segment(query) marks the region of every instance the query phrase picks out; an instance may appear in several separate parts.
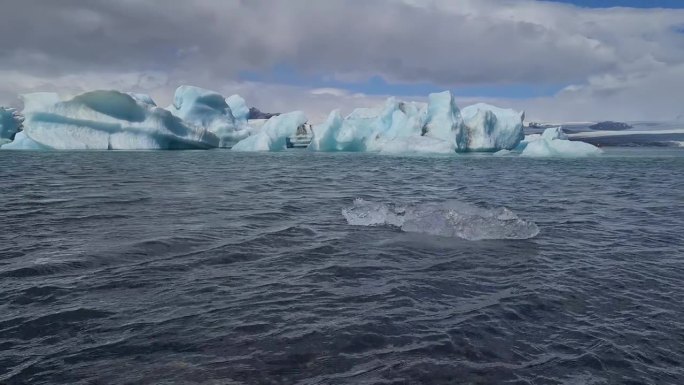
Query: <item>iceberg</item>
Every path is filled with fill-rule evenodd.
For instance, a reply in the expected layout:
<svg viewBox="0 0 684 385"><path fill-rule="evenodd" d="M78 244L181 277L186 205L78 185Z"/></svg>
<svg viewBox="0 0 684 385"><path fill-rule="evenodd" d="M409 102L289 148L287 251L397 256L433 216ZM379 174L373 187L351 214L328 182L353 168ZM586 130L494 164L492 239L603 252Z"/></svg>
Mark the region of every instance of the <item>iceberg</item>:
<svg viewBox="0 0 684 385"><path fill-rule="evenodd" d="M13 141L0 146L0 149L5 150L49 150L50 148L39 143L27 137L23 131L19 131L15 136Z"/></svg>
<svg viewBox="0 0 684 385"><path fill-rule="evenodd" d="M91 149L102 150L113 149L130 150L153 149L204 149L218 146L219 139L207 130L190 126L167 111L127 94L116 91L94 91L79 95L69 100L61 101L57 94L49 93L24 94L24 129L21 136L15 138L16 143L4 145L2 149L36 149L81 150Z"/></svg>
<svg viewBox="0 0 684 385"><path fill-rule="evenodd" d="M14 139L15 135L20 131L24 118L15 108L10 108L0 107L0 145L10 142Z"/></svg>
<svg viewBox="0 0 684 385"><path fill-rule="evenodd" d="M188 124L215 134L219 139L219 147L230 148L236 143L250 135L250 129L246 125L246 121L237 121L234 116L232 110L224 96L216 92L197 87L184 85L179 87L175 92L173 104L167 107L170 112L184 121ZM233 100L240 97L235 95Z"/></svg>
<svg viewBox="0 0 684 385"><path fill-rule="evenodd" d="M562 127L552 127L547 129L541 134L535 134L526 136L524 141L519 144L516 149L522 156L529 157L577 157L596 156L604 153L601 149L588 143L568 140L567 135L563 132Z"/></svg>
<svg viewBox="0 0 684 385"><path fill-rule="evenodd" d="M233 146L231 150L247 152L272 151L279 151L287 149L287 139L297 133L298 129L305 125L308 120L305 114L299 110L292 112L272 117L265 122L258 132L242 140Z"/></svg>
<svg viewBox="0 0 684 385"><path fill-rule="evenodd" d="M516 147L524 138L524 112L520 112L509 109L504 109L482 103L463 108L461 111L464 127L462 135L458 139L458 146L461 151L489 151L510 150Z"/></svg>
<svg viewBox="0 0 684 385"><path fill-rule="evenodd" d="M456 150L455 140L446 141L433 137L424 135L427 116L425 107L415 103L409 103L398 101L394 98L389 98L382 109L359 108L343 119L338 110L333 111L329 116L326 122L313 128L313 138L308 150L315 151L338 151L373 152L389 154L412 153L452 153ZM439 137L439 132L434 135Z"/></svg>
<svg viewBox="0 0 684 385"><path fill-rule="evenodd" d="M366 150L365 142L371 131L371 125L374 117L356 117L357 110L347 117L343 119L340 114L339 110L334 110L328 117L325 123L313 127L313 137L308 149L312 151L330 152L341 151L362 152Z"/></svg>
<svg viewBox="0 0 684 385"><path fill-rule="evenodd" d="M246 123L250 117L250 109L247 105L245 99L238 95L233 95L225 99L226 103L230 109L235 120L241 123Z"/></svg>
<svg viewBox="0 0 684 385"><path fill-rule="evenodd" d="M25 133L15 148L79 149L145 149L232 148L238 151L277 151L293 147L306 147L311 151L331 152L335 151L368 152L387 154L435 153L441 154L476 151L494 152L504 150L522 151L524 113L480 103L460 110L451 91L429 94L427 103L405 102L390 97L380 108L358 108L344 118L337 109L332 111L325 122L311 127L302 112L297 111L286 114L264 114L249 108L242 96L234 95L227 98L217 92L184 84L176 89L172 104L164 109L158 107L149 94L97 91L86 93L65 101L53 93L35 93L24 96ZM5 108L0 114L2 121L0 141L9 141L18 131ZM541 144L534 144L528 151L528 155L536 151ZM564 144L552 142L561 151ZM249 119L258 116L267 119Z"/></svg>
<svg viewBox="0 0 684 385"><path fill-rule="evenodd" d="M427 108L427 112L426 121L422 129L422 135L449 142L462 142L463 130L463 121L460 111L455 102L453 95L449 90L441 93L433 93L429 95L429 102ZM461 146L459 148L463 149L465 147Z"/></svg>
<svg viewBox="0 0 684 385"><path fill-rule="evenodd" d="M524 113L483 104L467 107L462 111L458 109L452 92L430 93L428 104L408 103L389 98L382 109L359 108L343 119L338 111L332 111L325 123L314 127L314 136L309 149L313 151L349 151L391 153L446 153L476 151L495 151L515 148L524 137L523 130Z"/></svg>
<svg viewBox="0 0 684 385"><path fill-rule="evenodd" d="M539 230L536 224L522 219L505 207L493 208L484 208L457 201L451 201L439 203L427 203L405 206L371 202L357 198L351 207L342 210L342 214L350 225L357 226L388 226L398 228L405 232L420 233L438 236L459 238L469 240L506 239L529 239L538 235Z"/></svg>

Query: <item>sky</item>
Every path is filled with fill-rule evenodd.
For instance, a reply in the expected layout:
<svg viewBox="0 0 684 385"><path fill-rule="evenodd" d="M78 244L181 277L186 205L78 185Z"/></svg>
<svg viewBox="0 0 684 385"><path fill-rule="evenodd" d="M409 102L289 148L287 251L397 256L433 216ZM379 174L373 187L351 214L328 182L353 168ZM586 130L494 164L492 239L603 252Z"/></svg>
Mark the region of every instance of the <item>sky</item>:
<svg viewBox="0 0 684 385"><path fill-rule="evenodd" d="M175 88L186 83L228 94L240 93L249 103L266 111L304 110L314 122L322 120L333 108L348 112L354 108L377 106L390 96L423 102L430 93L451 89L461 107L480 101L525 111L529 121L660 120L684 119L684 0L315 0L59 0L3 0L0 10L0 105L20 106L19 94L43 91L58 92L65 97L98 88L148 93L162 106L171 102Z"/></svg>

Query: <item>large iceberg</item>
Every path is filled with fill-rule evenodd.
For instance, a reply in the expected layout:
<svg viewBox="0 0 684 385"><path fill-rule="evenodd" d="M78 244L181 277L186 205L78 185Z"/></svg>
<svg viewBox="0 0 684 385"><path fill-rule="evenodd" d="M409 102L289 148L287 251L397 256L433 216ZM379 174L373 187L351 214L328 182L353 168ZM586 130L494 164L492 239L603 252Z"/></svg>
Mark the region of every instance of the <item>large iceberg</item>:
<svg viewBox="0 0 684 385"><path fill-rule="evenodd" d="M333 111L324 123L311 127L303 113L298 111L262 120L249 119L255 115L241 96L235 95L226 98L217 92L193 86L181 86L176 90L172 104L165 109L158 108L152 98L144 94L109 91L93 91L63 102L55 93L37 93L24 96L25 131L17 144L5 148L89 149L160 149L225 147L241 151L278 151L290 147L308 147L312 151L346 151L403 154L408 153L443 153L509 150L516 149L523 139L524 113L479 103L460 110L452 93L448 91L430 94L427 103L403 102L391 97L380 108L358 108L344 118L338 110ZM18 130L8 118L9 114L1 110L0 140L9 141ZM527 152L532 153L540 144L534 144Z"/></svg>
<svg viewBox="0 0 684 385"><path fill-rule="evenodd" d="M24 118L16 109L10 108L0 107L0 145L12 141L17 133L20 131Z"/></svg>
<svg viewBox="0 0 684 385"><path fill-rule="evenodd" d="M350 225L359 226L389 226L398 228L406 232L421 233L438 236L462 238L468 240L507 239L529 239L538 235L539 230L535 223L521 219L506 207L492 208L484 208L457 201L452 201L437 203L426 203L414 205L397 205L372 202L357 198L351 206L342 210L342 214Z"/></svg>
<svg viewBox="0 0 684 385"><path fill-rule="evenodd" d="M599 148L588 143L577 141L569 141L561 127L552 127L547 129L541 134L535 134L526 136L524 140L517 146L516 151L520 152L521 156L530 157L583 157L600 155L603 151Z"/></svg>
<svg viewBox="0 0 684 385"><path fill-rule="evenodd" d="M250 135L251 131L246 124L247 120L244 114L249 112L242 98L236 95L228 99L216 92L193 86L181 86L175 92L173 104L167 107L170 112L187 123L215 134L219 139L219 146L228 148ZM233 100L235 109L240 112L240 119L236 119L231 108L228 103L229 99ZM238 97L241 104L237 105Z"/></svg>
<svg viewBox="0 0 684 385"><path fill-rule="evenodd" d="M265 151L278 151L287 149L287 139L297 133L298 129L306 124L308 119L304 113L300 111L296 111L269 118L257 132L235 144L232 149L236 151L252 152Z"/></svg>
<svg viewBox="0 0 684 385"><path fill-rule="evenodd" d="M344 119L338 111L333 111L325 123L314 127L314 136L309 149L315 151L354 151L388 153L446 153L474 151L492 151L515 148L524 137L523 130L524 114L483 104L467 107L460 111L451 92L446 92L431 94L427 105L402 102L390 97L382 109L357 109Z"/></svg>
<svg viewBox="0 0 684 385"><path fill-rule="evenodd" d="M135 97L116 91L94 91L79 95L69 100L62 101L57 94L49 93L28 94L23 96L24 106L23 114L25 118L22 135L15 139L16 143L4 145L2 149L56 149L60 150L89 149L105 150L112 149L136 150L143 149L204 149L218 146L219 141L217 137L203 128L188 125L168 111L150 104L151 98L142 96Z"/></svg>
<svg viewBox="0 0 684 385"><path fill-rule="evenodd" d="M366 152L395 153L428 152L454 152L455 145L451 146L445 141L430 137L422 136L427 115L424 107L414 103L407 103L398 101L394 98L389 98L382 109L359 108L343 119L338 110L332 112L326 122L313 128L314 134L309 149L313 151L343 151Z"/></svg>

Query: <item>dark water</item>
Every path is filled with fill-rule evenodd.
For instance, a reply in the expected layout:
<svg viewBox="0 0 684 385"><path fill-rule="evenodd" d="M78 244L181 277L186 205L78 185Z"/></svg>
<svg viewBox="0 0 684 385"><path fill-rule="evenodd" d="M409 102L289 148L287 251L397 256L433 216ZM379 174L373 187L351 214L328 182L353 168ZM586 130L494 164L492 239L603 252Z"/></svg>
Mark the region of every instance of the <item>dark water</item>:
<svg viewBox="0 0 684 385"><path fill-rule="evenodd" d="M408 158L295 152L251 155L220 151L198 152L128 152L34 153L0 152L0 384L440 384L451 383L566 384L684 384L684 150L656 150L612 150L602 158L558 160L465 156L446 158ZM506 207L539 226L540 234L531 240L466 241L406 233L387 227L349 227L340 212L356 198L399 204L452 200Z"/></svg>

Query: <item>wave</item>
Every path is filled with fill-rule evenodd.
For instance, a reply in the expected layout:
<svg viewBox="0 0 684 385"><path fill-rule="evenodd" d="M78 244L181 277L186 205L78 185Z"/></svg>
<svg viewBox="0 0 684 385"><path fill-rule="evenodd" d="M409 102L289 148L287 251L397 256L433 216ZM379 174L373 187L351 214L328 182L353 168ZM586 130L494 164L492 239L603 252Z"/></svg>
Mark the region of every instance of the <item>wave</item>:
<svg viewBox="0 0 684 385"><path fill-rule="evenodd" d="M370 202L357 197L351 206L342 210L342 214L350 225L359 226L389 226L399 228L404 232L421 233L438 236L462 238L468 240L509 239L530 239L539 234L539 229L534 222L524 220L505 207L495 208L483 208L457 201L450 201L438 203L426 203L408 206Z"/></svg>

